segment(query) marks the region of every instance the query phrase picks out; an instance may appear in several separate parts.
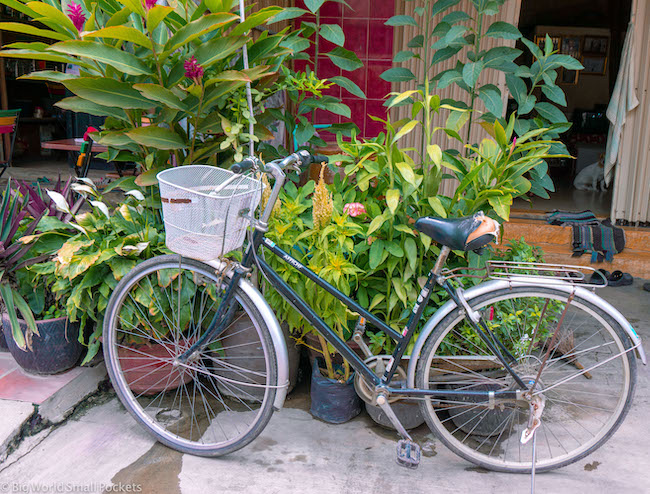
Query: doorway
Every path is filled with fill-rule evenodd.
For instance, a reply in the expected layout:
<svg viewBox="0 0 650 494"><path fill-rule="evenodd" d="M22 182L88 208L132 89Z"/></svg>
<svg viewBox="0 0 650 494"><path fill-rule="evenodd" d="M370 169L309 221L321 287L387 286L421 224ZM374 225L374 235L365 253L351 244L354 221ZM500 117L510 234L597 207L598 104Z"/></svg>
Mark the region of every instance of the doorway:
<svg viewBox="0 0 650 494"><path fill-rule="evenodd" d="M580 72L563 70L558 73L559 84L566 94L567 106L563 108L568 120L573 123L572 128L560 137L574 159L559 159L549 160L549 173L554 182L556 191L547 199L532 197L530 203L523 199L516 199L512 209L543 212L555 209L574 211L590 210L599 216L609 216L612 200L613 182L604 190L583 190L581 185L575 186L574 181L580 172L599 162L606 149L609 124L605 113L610 100L619 69L623 45L631 11L632 0L546 0L542 2L535 0L522 0L519 29L527 39L542 41L548 34L557 45L560 52L570 54L581 61L586 68ZM580 176L587 181L584 186L591 187L593 175L600 172L593 167Z"/></svg>

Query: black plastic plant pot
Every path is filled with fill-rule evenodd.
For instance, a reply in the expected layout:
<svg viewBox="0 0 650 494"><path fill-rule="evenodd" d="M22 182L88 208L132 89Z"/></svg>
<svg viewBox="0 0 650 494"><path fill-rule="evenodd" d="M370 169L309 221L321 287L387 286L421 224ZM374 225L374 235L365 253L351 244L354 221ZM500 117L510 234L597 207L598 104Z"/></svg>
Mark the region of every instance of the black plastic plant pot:
<svg viewBox="0 0 650 494"><path fill-rule="evenodd" d="M361 412L361 400L357 395L354 386L354 373L352 373L348 381L344 383L322 376L319 365L323 365L322 360L317 358L314 361L312 368L311 391L311 402L310 413L315 417L329 423L338 424L344 423L350 420L356 416Z"/></svg>
<svg viewBox="0 0 650 494"><path fill-rule="evenodd" d="M31 349L23 350L18 347L14 341L12 334L10 322L7 314L3 314L2 319L4 336L10 352L18 364L27 372L36 374L47 375L61 373L75 366L83 352L83 345L78 341L79 331L79 322L69 323L67 318L59 318L44 320L36 322L40 336L33 334ZM23 334L27 328L26 322L18 319Z"/></svg>

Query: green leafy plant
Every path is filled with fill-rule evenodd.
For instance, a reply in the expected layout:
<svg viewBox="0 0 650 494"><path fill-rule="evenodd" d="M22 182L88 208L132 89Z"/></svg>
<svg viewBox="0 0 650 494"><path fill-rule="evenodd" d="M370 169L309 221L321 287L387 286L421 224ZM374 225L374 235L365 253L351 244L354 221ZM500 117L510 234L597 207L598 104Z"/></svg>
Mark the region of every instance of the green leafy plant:
<svg viewBox="0 0 650 494"><path fill-rule="evenodd" d="M408 44L409 49L399 52L393 61L398 65L414 58L420 65L424 76L415 90L394 94L388 106L411 104L411 117L421 119L422 146L417 152L424 175L424 189L431 196L436 194L445 167L451 169L462 184L465 179L471 184L480 174L487 178L485 171L470 175L474 167L455 166L458 152L441 153L433 141L432 114L440 103L431 92L455 85L467 94L466 101L446 100L450 112L443 130L451 138L463 144L465 157L476 158L477 147L484 145L470 142L471 130L477 121L502 147L512 140L513 133L520 138L541 140L550 146L545 153L538 153L531 167L516 177L514 189L500 195L493 193L489 202L507 220L512 199L528 192L546 198L553 189L545 159L568 154L566 148L557 138L570 127L564 114L555 104L566 106L565 94L556 83L559 69L579 70L584 67L571 56L554 53L552 41L547 37L544 50L522 36L517 27L502 21L490 22L490 18L498 14L505 0L472 0L472 10L467 12L454 9L460 0L425 0L424 6L415 9L415 18L408 15L395 16L386 22L393 26L416 26L421 30ZM503 72L510 92L517 104L516 112L505 117L501 90L493 84L479 85L480 75L487 70ZM521 42L534 61L530 67L514 62L523 54L522 50L508 46L485 47L489 38ZM410 68L398 66L383 72L382 78L391 82L417 81ZM438 64L459 54L466 53L466 59L459 59L453 68L443 71L435 71ZM440 22L433 24L434 16L445 13ZM503 137L503 129L508 129L507 136ZM541 95L549 100L543 102Z"/></svg>
<svg viewBox="0 0 650 494"><path fill-rule="evenodd" d="M258 123L246 107L245 84L251 84L258 104L282 87L282 80L274 87L280 65L307 48L310 42L301 36L308 27L296 30L287 29L275 34L265 30L254 40L251 33L252 28L302 15L303 9L284 9L273 5L248 14L246 21L240 24L237 0L217 0L198 3L188 0L174 1L172 6L158 5L151 1L127 0L83 3L52 1L2 0L7 5L40 23L38 28L28 24L9 22L0 22L0 29L39 36L52 42L48 44L41 41L14 43L3 47L2 57L24 58L73 64L79 67L79 76L50 71L37 71L23 78L60 82L75 95L56 104L63 109L106 117L102 131L94 136L98 142L110 147L103 157L111 161L132 161L152 172L140 179L141 184L154 184L155 170L169 165L171 158L178 164L210 161L218 151L230 149L240 160L246 143L269 137L269 130L258 124L253 135L249 132L249 122ZM245 67L240 51L246 45L250 68ZM319 107L315 98L303 103ZM327 96L322 103L333 104Z"/></svg>
<svg viewBox="0 0 650 494"><path fill-rule="evenodd" d="M69 205L62 196L49 192L59 209L73 217L69 225L53 218L38 226L43 232L28 240L45 242L52 237L66 236L65 241L52 259L29 267L35 281L51 287L56 299L65 301L65 309L71 321L80 321L82 328L95 323L94 331L87 339L80 332L80 341L89 347L83 363L90 361L99 349L103 315L111 293L120 279L132 269L138 261L169 252L164 243L164 230L161 218L157 211L143 206L144 195L137 189L127 191L125 201L110 210L92 182L87 181L77 186L76 190L87 197L92 210L72 215ZM76 229L75 233L70 233L70 227Z"/></svg>
<svg viewBox="0 0 650 494"><path fill-rule="evenodd" d="M345 294L350 295L356 286L357 278L361 271L352 261L354 239L362 237L363 227L352 221L349 215L334 205L331 195L324 182L322 177L316 186L311 182L299 190L292 183L286 186L279 205L272 216L268 237L316 273L323 279ZM273 256L268 258L270 264L344 341L349 338L348 319L353 316L341 302L305 278L287 264ZM267 299L278 315L289 324L290 330L300 335L299 341L304 342L303 337L312 330L297 312L276 292L269 287L264 290ZM331 357L335 350L319 335L320 351L323 355L327 370L327 377L332 379L339 378L347 382L350 372L349 363L343 362L342 375L338 375ZM313 190L313 198L309 201L308 196Z"/></svg>

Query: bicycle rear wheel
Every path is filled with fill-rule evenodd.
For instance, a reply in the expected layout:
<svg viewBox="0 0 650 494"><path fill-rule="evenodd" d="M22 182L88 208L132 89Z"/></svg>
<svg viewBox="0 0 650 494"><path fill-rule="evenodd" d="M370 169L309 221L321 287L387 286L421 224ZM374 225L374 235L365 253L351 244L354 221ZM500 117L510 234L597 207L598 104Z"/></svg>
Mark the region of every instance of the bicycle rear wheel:
<svg viewBox="0 0 650 494"><path fill-rule="evenodd" d="M277 365L274 347L263 320L253 303L240 288L236 289L227 327L214 341L190 357L185 364L176 359L204 334L216 313L225 285L219 286L220 280L211 266L172 254L148 260L138 265L121 280L109 301L104 322L103 337L105 359L109 375L120 400L140 424L164 444L182 452L203 456L216 456L226 454L245 446L259 434L270 419L277 386Z"/></svg>
<svg viewBox="0 0 650 494"><path fill-rule="evenodd" d="M494 291L472 300L472 307L481 312L486 323L516 359L513 368L528 386L535 381L548 351L549 355L534 392L545 397L545 404L537 434L537 471L551 470L577 461L601 446L617 429L628 412L635 387L636 364L629 339L617 321L601 308L577 295L567 306L568 294L552 287L528 286ZM529 403L524 400L491 404L481 397L467 395L453 398L426 398L421 405L426 421L434 433L454 452L477 465L497 471L526 473L531 471L532 442L521 445L521 432L528 427ZM416 383L418 387L428 389L482 391L514 390L519 387L471 327L464 313L456 309L442 320L425 343L417 366ZM551 337L562 320L555 342Z"/></svg>

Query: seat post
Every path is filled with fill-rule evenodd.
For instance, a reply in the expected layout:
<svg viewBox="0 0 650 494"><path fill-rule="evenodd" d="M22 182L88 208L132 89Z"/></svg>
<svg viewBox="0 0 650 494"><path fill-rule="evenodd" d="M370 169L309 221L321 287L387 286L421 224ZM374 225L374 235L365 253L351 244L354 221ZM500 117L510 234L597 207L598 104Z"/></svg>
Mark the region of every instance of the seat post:
<svg viewBox="0 0 650 494"><path fill-rule="evenodd" d="M432 272L436 277L440 276L442 270L445 264L449 254L451 250L449 246L443 246L437 259Z"/></svg>

